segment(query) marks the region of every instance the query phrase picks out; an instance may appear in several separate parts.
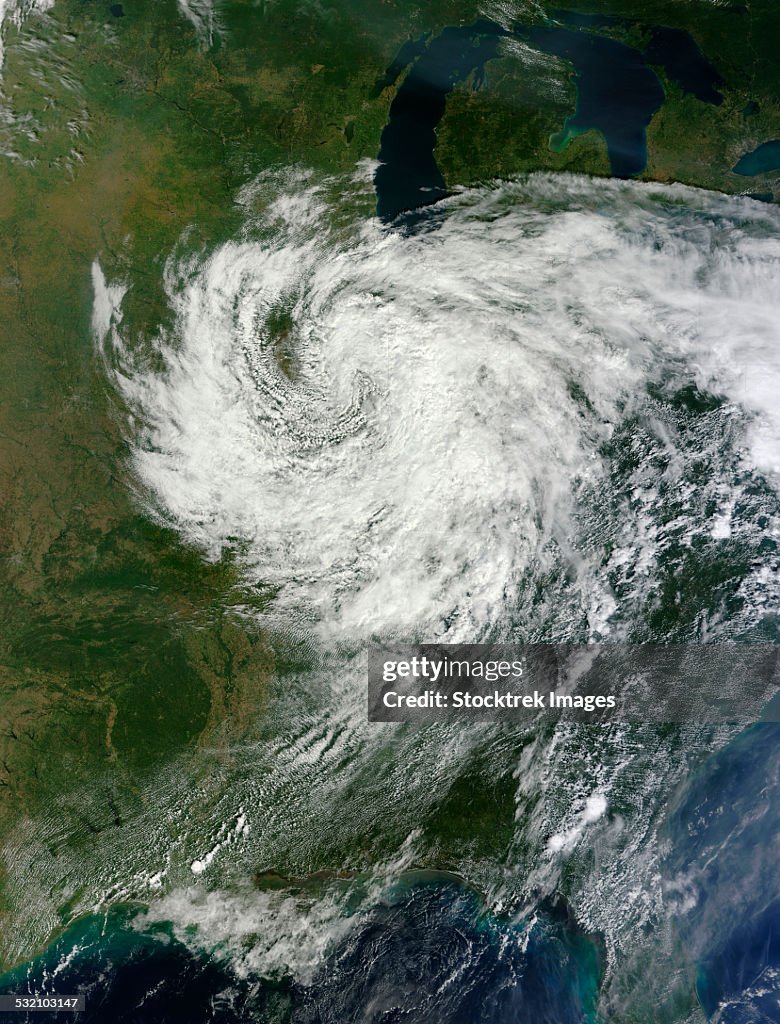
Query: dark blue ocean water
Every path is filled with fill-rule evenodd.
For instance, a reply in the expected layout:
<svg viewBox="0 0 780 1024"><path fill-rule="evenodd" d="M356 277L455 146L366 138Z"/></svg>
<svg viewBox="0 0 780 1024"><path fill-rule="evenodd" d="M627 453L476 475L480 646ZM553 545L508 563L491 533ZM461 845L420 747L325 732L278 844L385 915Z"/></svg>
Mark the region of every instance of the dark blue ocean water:
<svg viewBox="0 0 780 1024"><path fill-rule="evenodd" d="M685 785L669 818L663 838L670 843L663 869L665 877L674 885L684 882L690 906L673 920L681 954L697 966L696 991L708 1016L718 1011L720 1024L780 1021L780 765L780 725L762 724L750 728L708 761Z"/></svg>
<svg viewBox="0 0 780 1024"><path fill-rule="evenodd" d="M39 958L0 979L0 992L85 993L88 1009L79 1019L87 1024L249 1024L357 1024L580 1024L597 1019L596 1006L606 971L601 940L579 927L562 899L537 906L534 925L489 913L476 893L447 874L405 875L380 903L356 917L352 930L335 946L311 984L301 985L292 977L264 978L235 975L228 960L175 940L169 925L138 928L139 909L124 907L76 923ZM694 772L677 794L660 836L666 852L660 866L670 905L686 900L661 923L657 941L651 929L637 936L641 977L632 994L637 1019L649 1020L652 1006L641 1006L644 978L676 985L685 1005L679 1020L688 1019L692 997L722 1024L780 1022L780 725L768 724L749 728ZM26 1015L10 1014L4 1019L20 1024ZM670 948L675 959L676 975L667 966ZM57 1022L73 1018L68 1014L53 1015Z"/></svg>
<svg viewBox="0 0 780 1024"><path fill-rule="evenodd" d="M193 954L163 928L142 932L131 927L139 910L118 907L105 915L81 920L56 941L40 958L0 979L0 993L56 993L62 995L85 994L85 1013L0 1013L3 1024L19 1024L27 1019L32 1024L46 1020L79 1022L85 1024L230 1024L252 1020L270 1020L275 1001L284 1004L287 998L283 985L276 987L266 985L258 992L237 982L223 964Z"/></svg>
<svg viewBox="0 0 780 1024"><path fill-rule="evenodd" d="M595 1019L595 1007L604 966L598 941L578 928L562 900L541 907L529 934L522 926L499 920L484 911L474 894L454 883L433 882L399 890L333 957L315 984L304 992L294 1018L295 1024L343 1024L360 1021L414 1024L582 1024Z"/></svg>
<svg viewBox="0 0 780 1024"><path fill-rule="evenodd" d="M350 1024L357 1021L414 1024L505 1024L531 1020L536 1024L579 1024L592 1020L604 965L599 943L577 926L562 900L541 908L529 935L525 924L499 920L486 912L475 894L451 878L403 881L381 905L371 910L329 958L312 984L304 986L291 979L236 978L226 963L190 951L161 926L147 932L132 928L138 912L125 908L78 923L34 963L0 980L0 992L51 991L61 994L85 993L87 1009L78 1019L85 1024L239 1024ZM51 1016L58 1021L74 1018L62 1012ZM25 1014L6 1015L19 1024ZM31 1022L41 1014L29 1014Z"/></svg>

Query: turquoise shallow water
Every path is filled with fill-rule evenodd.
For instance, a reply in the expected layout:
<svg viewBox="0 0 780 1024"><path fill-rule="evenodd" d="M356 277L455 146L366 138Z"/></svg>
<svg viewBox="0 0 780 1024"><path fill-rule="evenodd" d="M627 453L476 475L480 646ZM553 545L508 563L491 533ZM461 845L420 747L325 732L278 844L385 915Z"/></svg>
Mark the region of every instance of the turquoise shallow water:
<svg viewBox="0 0 780 1024"><path fill-rule="evenodd" d="M195 292L197 317L214 308L210 329L183 335L169 378L145 383L144 368L120 376L154 398L149 422L169 413L183 445L164 463L139 454L162 498L199 532L203 508L182 505L182 467L215 489L214 522L258 525L258 561L284 585L296 581L289 607L326 608L328 638L363 634L367 579L386 633L447 628L457 612L466 630L568 630L611 621L637 639L776 639L777 494L748 462L747 417L775 439L776 213L753 204L671 188L546 176L450 199L435 232L406 236L371 228L347 256L302 247L325 215L309 193L286 205L290 225L281 241L224 248ZM83 983L117 1020L170 1020L178 1003L198 1020L466 1022L581 1021L598 1011L609 1022L697 1022L745 999L756 973L774 969L772 942L764 959L737 964L741 924L751 929L750 949L766 947L767 905L777 891L770 795L777 731L752 732L715 755L736 731L695 725L550 731L532 739L509 730L365 730L364 670L337 650L313 670L281 679L262 742L232 751L231 775L218 785L232 796L202 820L164 885L208 884L210 899L169 892L151 912L161 930L101 940L69 959L74 944L62 946L46 968L64 988ZM290 267L312 260L298 324L321 343L311 377L331 358L348 383L368 367L395 392L386 434L356 416L362 446L346 447L326 416L312 422L309 405L290 387L283 405L266 388L260 356L249 367L239 401L277 411L273 432L231 433L220 416L204 449L200 414L191 435L182 434L178 396L195 395L189 409L219 409L223 394L203 371L218 348L222 365L242 372L232 320L223 323L224 281L258 280L256 300L240 286L234 308L256 301L279 259ZM372 512L390 505L386 483L405 459L414 436L435 503L406 503L379 522ZM405 866L446 864L486 891L505 916L491 915L450 879L415 879L387 892ZM412 612L396 594L414 594L422 559L409 537L434 538L441 581ZM271 900L248 882L255 871L309 881L316 868L329 875L314 893ZM490 455L490 473L465 474L450 492L451 461L427 453L465 449ZM601 471L577 496L576 516L544 526L568 494L587 451ZM371 871L372 898L327 901L326 893L358 870ZM314 479L297 439L332 437L327 461ZM336 601L321 566L349 565L355 550L369 553L359 572L340 578ZM495 576L462 553L488 550L493 537L506 538ZM550 550L559 537L583 555L576 574ZM422 266L440 269L436 295L417 291ZM405 341L421 334L431 360L410 359ZM591 600L607 584L616 604L605 611ZM231 504L232 486L251 468L241 503ZM463 413L485 381L475 425ZM536 492L550 495L532 516L523 503ZM277 461L279 436L291 437L291 455ZM393 345L376 346L388 324L396 325ZM422 377L425 403L406 405ZM165 798L179 812L189 787ZM620 362L602 339L622 338ZM511 533L505 531L507 507L518 510ZM390 569L381 560L385 549L400 554ZM755 376L736 378L734 368L748 364ZM526 441L517 424L539 424ZM493 349L497 326L509 341ZM160 844L159 873L170 848ZM143 849L138 869L152 868Z"/></svg>
<svg viewBox="0 0 780 1024"><path fill-rule="evenodd" d="M651 65L662 66L671 79L702 100L717 106L723 101L717 89L720 79L686 31L655 28L645 54L597 31L617 20L625 28L632 26L629 20L565 15L562 20L573 27L516 25L512 31L486 18L467 26L447 26L436 38L405 42L375 91L395 82L408 63L412 65L390 108L389 119L382 136L376 174L377 212L387 222L402 214L418 211L409 224L427 221L419 210L442 199L448 192L435 160L436 128L444 114L446 98L454 87L472 77L472 89L480 89L489 73L486 67L500 53L500 43L507 39L527 40L538 50L561 57L570 64L576 77L577 107L551 144L561 150L577 135L596 128L606 140L612 171L616 177L630 177L642 172L647 164L646 126L664 101L664 89Z"/></svg>
<svg viewBox="0 0 780 1024"><path fill-rule="evenodd" d="M118 907L103 915L92 916L76 923L37 959L2 977L0 989L3 993L37 992L84 993L87 1010L77 1018L84 1022L118 1022L145 1021L161 1024L168 1021L233 1022L263 1019L272 1020L275 1003L287 1004L285 986L268 982L259 987L239 984L226 967L207 955L199 956L177 941L165 927L142 931L132 927L140 908ZM74 1020L72 1013L55 1013L45 1019ZM1 1015L11 1021L26 1019L20 1013ZM41 1014L30 1013L30 1021L41 1020Z"/></svg>
<svg viewBox="0 0 780 1024"><path fill-rule="evenodd" d="M762 725L747 730L702 765L679 790L662 831L667 853L659 865L667 893L667 918L644 932L609 971L601 938L578 925L562 897L545 898L521 915L489 913L477 892L446 872L406 872L369 906L354 905L352 927L343 933L334 928L332 944L312 978L247 970L222 949L192 942L172 923L151 924L139 907L125 906L78 921L38 958L0 978L0 992L84 993L87 1004L83 1022L225 1022L263 1021L269 1024L343 1024L358 1020L423 1024L508 1024L523 1021L557 1024L602 1020L685 1021L696 1008L720 1022L775 1021L780 987L779 868L773 853L780 826L780 797L775 777L780 725ZM261 938L267 922L258 914L257 933ZM677 950L674 971L669 968L669 950ZM8 1021L23 1021L23 1015L8 1014ZM73 1019L63 1012L54 1019Z"/></svg>
<svg viewBox="0 0 780 1024"><path fill-rule="evenodd" d="M578 926L561 898L540 906L532 922L501 919L487 913L476 894L448 875L419 873L403 879L359 923L347 940L336 944L312 982L303 985L291 976L271 978L236 975L216 951L199 954L175 939L166 925L139 931L137 908L118 908L103 916L90 917L76 924L35 961L2 978L1 992L84 993L87 1010L79 1019L88 1022L243 1022L347 1022L367 1019L472 1024L526 1019L553 1024L593 1020L604 966L600 943ZM66 1012L54 1019L70 1019Z"/></svg>

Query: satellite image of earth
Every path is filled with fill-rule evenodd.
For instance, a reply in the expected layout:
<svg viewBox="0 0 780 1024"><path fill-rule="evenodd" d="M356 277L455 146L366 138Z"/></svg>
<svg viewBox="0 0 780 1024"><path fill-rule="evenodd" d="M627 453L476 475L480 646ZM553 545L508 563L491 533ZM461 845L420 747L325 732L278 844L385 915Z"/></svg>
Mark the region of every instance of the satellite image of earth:
<svg viewBox="0 0 780 1024"><path fill-rule="evenodd" d="M85 1010L48 1008L48 1019L105 1024L679 1024L780 1022L780 721L572 721L377 724L366 719L366 661L372 643L756 645L780 645L780 6L776 0L559 0L324 0L0 0L0 996L84 996ZM1 1005L0 1021L47 1020L46 1011Z"/></svg>

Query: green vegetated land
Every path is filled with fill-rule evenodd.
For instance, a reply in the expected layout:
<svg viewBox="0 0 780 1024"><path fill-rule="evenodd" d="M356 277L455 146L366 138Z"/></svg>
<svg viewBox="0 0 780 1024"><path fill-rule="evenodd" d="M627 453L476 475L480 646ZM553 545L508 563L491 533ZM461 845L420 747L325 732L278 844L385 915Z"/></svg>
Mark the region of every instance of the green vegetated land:
<svg viewBox="0 0 780 1024"><path fill-rule="evenodd" d="M162 265L186 228L193 228L188 244L209 248L236 231L243 213L235 203L237 190L267 168L299 164L322 174L349 174L363 157L375 158L396 85L374 88L404 42L479 17L477 3L443 0L420 3L337 0L220 4L211 40L199 37L171 0L127 0L120 18L96 0L58 0L51 11L7 30L0 131L0 468L0 835L15 835L19 822L59 819L50 842L38 840L53 878L64 850L88 850L97 834L125 828L142 799L142 781L183 750L245 736L263 703L266 683L282 658L270 637L230 611L237 604L261 607L269 596L245 583L231 555L212 565L139 510L128 465L123 413L109 389L92 341L90 264L98 257L108 277L131 283L124 307L126 330L149 335L169 317L162 289ZM667 100L650 125L647 177L740 192L749 186L728 170L744 151L780 133L776 61L778 34L774 0L745 4L610 1L569 6L618 15L640 24L609 29L620 39L640 38L644 23L686 27L725 80L722 106L704 104L664 80ZM609 174L604 140L597 132L584 133L556 154L548 142L575 108L573 69L553 57L530 63L507 51L488 65L484 86L462 82L451 95L438 133L437 160L451 187L540 168ZM19 847L6 848L0 881L0 954L13 955L8 931L25 890ZM448 851L464 845L452 832L464 818L463 837L474 824L466 782L430 826ZM91 792L92 796L62 818L63 794ZM74 896L73 886L52 900L63 918ZM541 22L540 5L529 3L524 20ZM494 796L498 807L506 802L500 779Z"/></svg>
<svg viewBox="0 0 780 1024"><path fill-rule="evenodd" d="M616 0L545 5L550 15L597 14L604 20L585 28L644 51L653 25L687 31L721 78L723 101L719 106L695 98L649 57L648 62L661 80L666 100L653 117L647 130L648 162L643 179L665 182L676 181L732 193L770 193L780 181L776 172L750 179L734 174L732 168L742 154L777 136L780 125L780 99L773 54L780 43L780 20L769 2L756 7L738 3L715 4ZM577 136L560 152L554 152L549 142L575 108L576 92L572 66L560 58L537 61L529 53L507 44L504 56L489 63L484 86L476 90L470 81L457 85L438 131L437 162L451 186L542 168L600 175L610 173L606 147L602 134L593 130ZM525 25L539 21L539 10L520 16Z"/></svg>

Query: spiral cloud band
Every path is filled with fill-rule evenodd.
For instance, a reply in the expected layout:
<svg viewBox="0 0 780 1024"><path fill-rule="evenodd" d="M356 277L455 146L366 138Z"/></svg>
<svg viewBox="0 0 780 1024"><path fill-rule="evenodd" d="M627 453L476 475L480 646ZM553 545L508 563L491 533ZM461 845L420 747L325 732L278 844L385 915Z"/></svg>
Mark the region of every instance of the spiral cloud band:
<svg viewBox="0 0 780 1024"><path fill-rule="evenodd" d="M151 341L162 357L155 368L122 337L120 285L107 286L96 264L96 330L123 398L134 414L134 468L152 502L212 557L239 541L249 571L275 593L273 608L329 640L358 641L373 636L471 642L500 637L592 640L629 635L638 616L661 604L664 559L756 541L757 521L768 536L775 530L773 481L780 467L780 325L780 214L772 208L684 188L535 174L527 180L470 190L446 202L436 226L409 236L368 221L345 228L321 190L301 175L248 225L245 236L206 255L167 263L166 282L176 327ZM745 573L740 584L745 628L759 620L758 576L767 599L774 570L764 562ZM740 496L761 480L763 508L748 507ZM717 607L699 616L698 631L717 628Z"/></svg>

